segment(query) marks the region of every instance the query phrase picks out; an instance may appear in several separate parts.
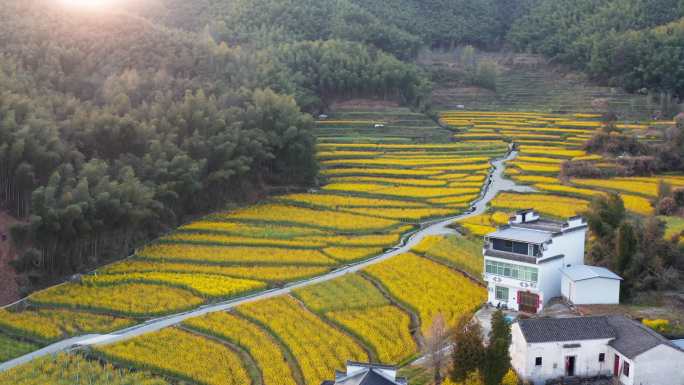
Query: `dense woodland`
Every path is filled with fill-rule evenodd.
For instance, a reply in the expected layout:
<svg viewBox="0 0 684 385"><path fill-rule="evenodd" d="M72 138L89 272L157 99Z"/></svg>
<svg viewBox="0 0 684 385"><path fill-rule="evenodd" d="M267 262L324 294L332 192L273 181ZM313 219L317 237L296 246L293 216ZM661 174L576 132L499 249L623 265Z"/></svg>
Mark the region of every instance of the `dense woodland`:
<svg viewBox="0 0 684 385"><path fill-rule="evenodd" d="M123 12L80 13L64 9L49 1L11 1L0 9L0 38L3 54L0 58L0 195L2 206L27 224L13 228L11 236L22 256L16 266L38 280L79 270L111 256L125 255L136 245L185 220L189 216L257 198L275 186L307 186L315 183L317 174L311 116L303 111L315 112L333 98L368 94L399 99L408 104L420 105L428 83L418 69L373 46L351 40L313 40L316 36L294 37L281 42L233 44L209 32L181 30L159 22L172 16L161 9L145 9L149 13L158 12L154 18Z"/></svg>
<svg viewBox="0 0 684 385"><path fill-rule="evenodd" d="M411 62L423 48L449 49L468 44L487 50L512 48L537 52L586 71L598 80L626 86L630 91L645 88L681 96L684 91L684 3L680 0L489 0L478 1L398 0L389 8L386 1L336 0L120 0L120 7L101 12L76 12L49 0L8 0L0 10L0 198L0 206L26 223L12 229L12 239L21 256L16 267L38 281L77 271L111 257L124 255L137 245L197 214L262 197L272 188L315 186L317 177L311 114L323 112L336 99L366 96L393 99L419 110L429 110L430 77Z"/></svg>
<svg viewBox="0 0 684 385"><path fill-rule="evenodd" d="M681 98L684 94L684 1L680 0L537 0L529 13L515 21L506 39L517 49L541 53L561 63L568 64L584 71L597 80L625 88L629 91L660 91Z"/></svg>

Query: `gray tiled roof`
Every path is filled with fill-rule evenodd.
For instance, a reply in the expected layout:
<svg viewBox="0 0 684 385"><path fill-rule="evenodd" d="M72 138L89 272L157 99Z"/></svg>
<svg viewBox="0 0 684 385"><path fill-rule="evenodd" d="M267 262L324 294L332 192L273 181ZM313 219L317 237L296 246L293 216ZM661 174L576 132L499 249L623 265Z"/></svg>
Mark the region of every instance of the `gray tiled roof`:
<svg viewBox="0 0 684 385"><path fill-rule="evenodd" d="M676 345L661 335L640 323L629 319L623 316L607 316L606 318L608 323L615 331L617 335L615 340L611 341L610 345L625 356L631 359L659 345L664 344L679 350L683 350Z"/></svg>
<svg viewBox="0 0 684 385"><path fill-rule="evenodd" d="M559 342L569 341L616 338L616 333L608 323L605 317L574 317L570 318L549 318L520 320L519 325L526 341L530 343Z"/></svg>
<svg viewBox="0 0 684 385"><path fill-rule="evenodd" d="M623 316L615 315L611 316L576 317L566 318L549 318L520 320L518 323L527 343L537 343L575 341L598 339L612 339L608 344L625 356L631 359L653 348L663 344L684 352L681 347L640 323Z"/></svg>

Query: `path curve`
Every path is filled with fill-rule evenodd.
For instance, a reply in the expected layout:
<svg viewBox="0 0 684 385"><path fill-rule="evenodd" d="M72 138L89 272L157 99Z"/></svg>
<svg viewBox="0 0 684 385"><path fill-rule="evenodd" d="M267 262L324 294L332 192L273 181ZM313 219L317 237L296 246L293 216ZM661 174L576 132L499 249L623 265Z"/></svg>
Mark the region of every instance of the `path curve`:
<svg viewBox="0 0 684 385"><path fill-rule="evenodd" d="M64 351L79 349L89 346L94 346L110 344L160 330L164 328L179 324L188 319L215 312L228 310L238 306L244 304L288 294L297 289L328 281L350 273L355 273L370 265L376 264L409 251L427 236L440 235L451 233L448 226L459 220L484 213L488 204L499 192L508 191L528 192L534 190L528 187L517 185L513 182L504 178L505 162L514 159L517 155L517 151L512 150L503 158L492 161L492 167L480 196L466 213L455 216L425 223L416 231L407 235L398 246L389 250L382 254L360 262L343 266L324 275L301 281L290 283L281 288L268 290L251 295L211 304L204 305L192 310L149 320L143 323L108 334L92 334L74 337L54 343L36 351L0 364L0 372L4 371L29 362L40 357Z"/></svg>

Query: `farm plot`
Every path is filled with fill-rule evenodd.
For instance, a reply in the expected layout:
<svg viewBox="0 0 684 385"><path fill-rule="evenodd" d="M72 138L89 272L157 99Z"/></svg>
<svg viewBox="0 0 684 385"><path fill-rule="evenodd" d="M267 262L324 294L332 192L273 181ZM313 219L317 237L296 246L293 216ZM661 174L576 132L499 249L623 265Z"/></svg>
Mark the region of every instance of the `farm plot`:
<svg viewBox="0 0 684 385"><path fill-rule="evenodd" d="M369 357L360 345L351 338L323 321L292 297L280 297L238 307L238 312L261 325L274 334L292 354L296 359L303 374L306 384L319 384L337 369L344 367L346 360L368 361Z"/></svg>
<svg viewBox="0 0 684 385"><path fill-rule="evenodd" d="M80 355L60 353L56 355L44 357L22 366L0 373L0 383L16 385L40 385L53 384L86 385L170 385L171 383L163 379L141 371L131 371L114 368L111 364L103 365L96 361L89 360Z"/></svg>
<svg viewBox="0 0 684 385"><path fill-rule="evenodd" d="M558 178L564 161L583 161L604 169L614 168L615 164L599 155L588 154L580 148L602 125L597 116L591 114L557 115L537 113L526 113L466 112L447 112L442 115L442 121L458 129L455 137L466 144L479 135L486 135L488 139L498 139L510 141L519 145L520 156L514 161L508 163L506 174L519 183L530 184L542 195L574 198L585 202L560 200L557 209L550 208L539 195L525 197L510 195L494 202L495 207L510 209L529 207L539 203L548 215L557 215L573 214L579 210L572 210L568 203L579 203L581 208L585 207L588 201L598 195L611 192L620 194L628 211L640 215L651 215L653 211L650 199L657 195L658 183L662 180L674 187L684 185L683 176L628 177L618 178L586 179L576 178L562 182ZM617 124L618 128L634 130L642 130L649 124ZM532 198L531 201L516 203L509 198Z"/></svg>
<svg viewBox="0 0 684 385"><path fill-rule="evenodd" d="M441 265L411 253L406 253L383 262L369 267L364 270L380 282L392 296L416 311L420 318L422 331L426 331L437 314L443 315L449 324L453 324L463 315L471 313L485 301L487 291L463 275Z"/></svg>
<svg viewBox="0 0 684 385"><path fill-rule="evenodd" d="M286 354L278 342L263 329L257 325L237 315L223 312L219 312L196 318L191 319L185 322L184 326L227 341L247 351L257 364L261 372L264 385L296 385L292 366L297 364L289 362Z"/></svg>
<svg viewBox="0 0 684 385"><path fill-rule="evenodd" d="M433 236L427 237L419 244L413 250L416 254L423 255L459 269L468 273L474 278L481 279L483 267L482 246L482 242L481 238L459 236L455 235L449 235L447 236Z"/></svg>
<svg viewBox="0 0 684 385"><path fill-rule="evenodd" d="M208 303L243 295L325 273L339 266L373 256L398 243L403 236L425 221L458 214L478 196L492 159L504 155L508 149L507 144L499 140L470 143L451 142L450 133L425 116L399 108L382 114L346 112L318 125L318 148L324 184L319 190L273 197L260 204L212 214L183 226L138 250L129 258L102 268L75 281L34 293L29 297L30 311L0 313L0 329L14 336L25 336L42 344L72 335L115 330L150 317L179 312ZM365 340L385 358L395 361L405 358L412 342L407 336L409 316L387 303L367 309L366 314L379 320L368 322L340 309L325 315L343 327L358 330L358 339ZM390 331L405 348L402 352L384 343L373 334L381 328ZM313 368L302 371L311 378L320 378ZM63 316L45 317L47 311L62 312ZM325 377L332 372L325 367Z"/></svg>
<svg viewBox="0 0 684 385"><path fill-rule="evenodd" d="M359 275L350 275L304 289L296 291L294 295L303 301L313 311L330 320L359 338L373 350L379 362L388 363L397 363L417 352L417 346L410 333L411 320L408 314L392 304L374 285Z"/></svg>
<svg viewBox="0 0 684 385"><path fill-rule="evenodd" d="M239 355L224 344L175 328L168 328L157 332L119 343L96 348L95 352L113 362L162 373L189 381L205 385L249 385L252 381Z"/></svg>

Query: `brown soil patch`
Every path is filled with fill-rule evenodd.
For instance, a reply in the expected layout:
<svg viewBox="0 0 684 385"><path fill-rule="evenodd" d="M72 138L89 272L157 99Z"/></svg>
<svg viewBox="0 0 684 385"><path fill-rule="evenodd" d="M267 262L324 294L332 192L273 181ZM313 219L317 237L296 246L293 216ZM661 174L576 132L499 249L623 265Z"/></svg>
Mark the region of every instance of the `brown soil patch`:
<svg viewBox="0 0 684 385"><path fill-rule="evenodd" d="M624 315L634 319L667 319L674 326L678 333L684 333L684 307L681 301L682 293L659 293L660 300L658 304L648 305L585 305L577 306L578 312L583 315L614 315L612 314Z"/></svg>
<svg viewBox="0 0 684 385"><path fill-rule="evenodd" d="M351 100L337 101L331 104L331 110L349 109L370 110L383 110L389 108L395 108L400 107L399 102L391 100L367 99L349 99Z"/></svg>
<svg viewBox="0 0 684 385"><path fill-rule="evenodd" d="M9 228L14 224L20 222L6 213L0 211L0 305L4 305L16 301L19 297L19 287L17 281L17 275L13 268L8 263L15 259L16 255L12 249L9 237Z"/></svg>

